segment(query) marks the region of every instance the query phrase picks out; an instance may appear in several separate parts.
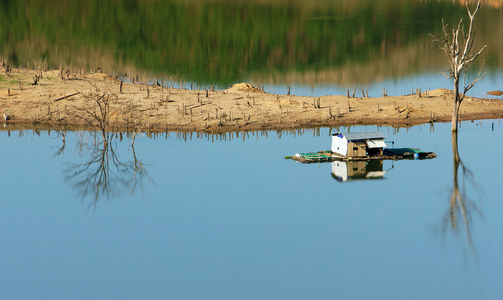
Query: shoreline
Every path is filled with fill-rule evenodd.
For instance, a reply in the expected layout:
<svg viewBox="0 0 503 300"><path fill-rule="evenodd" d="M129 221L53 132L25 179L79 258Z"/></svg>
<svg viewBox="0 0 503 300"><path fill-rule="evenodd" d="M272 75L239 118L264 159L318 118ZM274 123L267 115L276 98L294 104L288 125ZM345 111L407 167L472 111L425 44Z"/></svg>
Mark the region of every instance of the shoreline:
<svg viewBox="0 0 503 300"><path fill-rule="evenodd" d="M409 95L388 97L349 97L345 95L329 95L315 98L302 96L269 94L243 82L225 90L191 90L167 87L156 84L129 83L104 73L84 74L61 70L39 71L23 69L13 69L7 72L6 67L0 67L0 113L8 115L8 123L29 127L37 125L71 128L89 128L110 131L162 132L169 131L215 133L238 131L285 130L308 128L362 125L379 125L397 127L405 127L427 123L450 122L452 113L453 91L441 89ZM503 101L499 100L466 97L461 106L460 121L503 118Z"/></svg>

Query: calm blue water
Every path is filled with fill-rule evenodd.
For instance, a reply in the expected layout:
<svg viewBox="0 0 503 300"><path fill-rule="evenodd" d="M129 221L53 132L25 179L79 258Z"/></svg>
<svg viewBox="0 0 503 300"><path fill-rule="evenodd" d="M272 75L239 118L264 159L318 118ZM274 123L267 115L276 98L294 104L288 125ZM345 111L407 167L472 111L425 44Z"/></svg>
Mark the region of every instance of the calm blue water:
<svg viewBox="0 0 503 300"><path fill-rule="evenodd" d="M78 141L92 142L87 133L68 133L63 154L55 155L62 143L56 133L36 135L31 131L0 132L1 181L0 216L0 299L494 299L502 296L503 258L503 210L500 151L503 132L501 120L462 123L459 136L459 155L468 172L458 171L459 188L466 197L451 206L450 201L454 180L450 124L436 124L433 132L429 125L398 130L380 128L397 147L406 146L436 152L438 158L432 160L384 162L384 180L335 181L330 163L305 165L283 158L287 155L330 148L329 129L321 129L319 137L309 130L302 135L272 132L224 141L203 138L179 139L176 134L155 138L141 137L136 140L134 153L145 169L134 168L133 152L127 139L113 143L114 153L108 152L107 187L94 198L95 177L84 178L99 169L100 159L84 170L82 164L98 156L86 146L78 147ZM374 131L377 127L352 127L350 131ZM84 171L72 177L74 171Z"/></svg>
<svg viewBox="0 0 503 300"><path fill-rule="evenodd" d="M318 84L311 86L299 83L293 83L285 85L265 85L265 91L270 93L281 94L287 94L288 90L288 86L290 86L292 95L319 97L329 95L346 95L348 89L352 94L353 88L356 92L356 96L361 98L361 89L368 91L370 97L381 97L385 87L389 96L398 96L411 94L411 91L415 93L416 89L420 89L424 92L429 89L432 90L441 88L446 89L453 90L453 83L452 79L446 79L444 75L438 73L446 70L439 70L411 76L373 82L368 84ZM503 90L503 71L487 72L484 78L476 83L471 90L467 92L468 96L473 97L495 99L501 99L501 97L486 95L487 92L497 90ZM467 82L470 83L475 77L475 75L467 75Z"/></svg>

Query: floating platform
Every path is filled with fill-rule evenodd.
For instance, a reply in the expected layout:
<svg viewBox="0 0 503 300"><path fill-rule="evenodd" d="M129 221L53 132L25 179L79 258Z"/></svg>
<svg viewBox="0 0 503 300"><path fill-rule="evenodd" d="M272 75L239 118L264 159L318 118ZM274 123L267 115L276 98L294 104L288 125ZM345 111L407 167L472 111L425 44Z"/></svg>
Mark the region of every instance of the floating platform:
<svg viewBox="0 0 503 300"><path fill-rule="evenodd" d="M350 157L346 157L332 152L333 151L321 151L314 153L298 153L288 158L304 163L317 163L322 162L345 161L359 161L382 160L422 159L429 159L436 158L436 154L433 152L425 152L418 149L408 148L393 148L389 149L384 149L383 154L379 154L370 156Z"/></svg>

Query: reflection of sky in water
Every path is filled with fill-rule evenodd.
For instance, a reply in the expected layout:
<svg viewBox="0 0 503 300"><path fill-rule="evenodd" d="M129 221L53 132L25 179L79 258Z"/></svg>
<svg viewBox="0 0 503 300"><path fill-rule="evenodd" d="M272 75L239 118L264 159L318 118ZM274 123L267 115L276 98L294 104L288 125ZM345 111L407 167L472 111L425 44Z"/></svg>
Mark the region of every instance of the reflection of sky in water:
<svg viewBox="0 0 503 300"><path fill-rule="evenodd" d="M282 158L287 155L330 148L329 129L321 129L321 136L283 134L280 140L273 131L269 135L214 143L205 139L178 140L175 133L168 138L149 139L145 137L136 140L136 154L145 165L156 185L146 185L144 196L139 193L128 196L128 191L114 198L100 200L95 210L88 208L65 181L63 175L68 165L82 160L75 148L76 136L68 133L66 150L61 156L53 157L61 141L55 134L37 136L27 131L21 139L16 132L0 132L0 155L4 172L0 173L2 195L0 203L0 236L2 247L0 258L0 295L6 299L45 298L58 299L99 298L192 299L316 299L493 298L501 295L503 228L500 176L501 163L493 158L501 146L503 124L497 120L461 124L459 150L463 163L472 170L479 191L467 184L467 193L483 213L483 219L475 215L471 220L471 232L477 253L468 252L462 231L441 237L441 219L449 209L449 194L452 187L452 153L449 124L436 124L434 133L427 124L401 130L395 135L392 129L380 128L395 143L395 147L408 146L436 152L438 158L432 160L385 162L386 175L384 180L364 180L341 183L333 180L331 164L301 164ZM116 147L120 159L129 160L132 154L126 141ZM376 131L376 126L350 129Z"/></svg>
<svg viewBox="0 0 503 300"><path fill-rule="evenodd" d="M351 95L354 88L356 91L356 97L361 97L361 88L368 92L370 97L378 97L382 96L383 88L386 88L389 96L407 95L411 93L411 87L415 93L416 88L424 91L442 88L453 90L453 80L445 78L443 74L435 73L428 73L420 75L373 83L369 85L361 85L341 86L337 84L317 85L313 87L305 85L295 84L291 85L291 95L318 97L329 95L346 95L346 92L349 88ZM489 91L498 90L503 90L503 72L491 73L488 72L484 78L476 83L475 86L466 94L469 96L484 98L486 97L485 93ZM287 94L289 88L282 85L265 85L265 91L270 93L279 94ZM467 81L469 84L474 77L467 76ZM459 87L463 87L462 81ZM492 95L488 97L494 98Z"/></svg>

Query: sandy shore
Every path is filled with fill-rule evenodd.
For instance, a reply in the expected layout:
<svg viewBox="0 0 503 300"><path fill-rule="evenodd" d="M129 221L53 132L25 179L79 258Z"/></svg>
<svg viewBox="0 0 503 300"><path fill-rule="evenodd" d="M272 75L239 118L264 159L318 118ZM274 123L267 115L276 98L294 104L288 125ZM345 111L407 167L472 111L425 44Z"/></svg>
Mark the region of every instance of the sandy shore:
<svg viewBox="0 0 503 300"><path fill-rule="evenodd" d="M70 127L81 126L98 126L103 119L108 120L108 130L168 131L194 131L215 133L229 131L236 131L305 128L322 126L373 125L406 126L431 122L449 122L451 118L453 93L448 90L435 90L418 94L394 97L362 97L362 91L357 91L355 97L344 95L331 95L317 98L289 95L280 95L265 93L247 84L237 84L227 90L189 90L142 84L121 82L118 78L105 74L80 74L57 70L43 71L12 69L8 76L4 66L0 70L0 112L9 116L9 123L19 125L47 124ZM461 120L494 119L503 117L503 101L467 97L461 107ZM108 103L105 110L100 110L96 100L99 96ZM34 84L35 75L40 77L38 83Z"/></svg>

